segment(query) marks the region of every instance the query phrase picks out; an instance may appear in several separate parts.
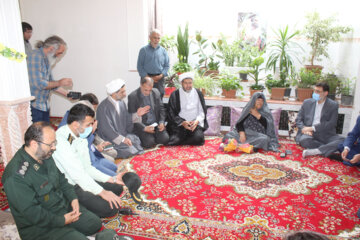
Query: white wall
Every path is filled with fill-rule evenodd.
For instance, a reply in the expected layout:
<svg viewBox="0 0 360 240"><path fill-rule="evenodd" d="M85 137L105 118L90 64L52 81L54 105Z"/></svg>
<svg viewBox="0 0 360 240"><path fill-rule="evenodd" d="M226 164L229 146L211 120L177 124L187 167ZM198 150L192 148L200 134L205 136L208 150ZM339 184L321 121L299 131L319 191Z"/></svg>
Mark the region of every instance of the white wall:
<svg viewBox="0 0 360 240"><path fill-rule="evenodd" d="M98 0L40 0L34 1L20 0L22 20L31 24L33 28L33 35L30 41L34 45L37 40L44 40L51 35L55 34L63 38L67 43L68 49L66 54L53 70L53 75L56 80L65 77L72 77L74 84L72 89L83 93L90 92L96 94L100 101L106 97L105 84L115 78L121 78L126 80L128 93L138 87L140 81L137 72L131 71L136 69L137 54L141 46L146 43L147 35L144 26L145 19L143 10L146 5L143 0L108 0L104 1ZM63 97L53 94L51 101L51 116L62 116L71 107L71 103Z"/></svg>

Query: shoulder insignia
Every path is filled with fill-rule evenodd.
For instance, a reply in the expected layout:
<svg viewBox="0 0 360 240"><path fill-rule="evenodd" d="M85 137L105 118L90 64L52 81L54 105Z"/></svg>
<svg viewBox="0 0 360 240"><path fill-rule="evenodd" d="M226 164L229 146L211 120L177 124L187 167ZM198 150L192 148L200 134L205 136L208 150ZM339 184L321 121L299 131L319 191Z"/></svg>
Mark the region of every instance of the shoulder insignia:
<svg viewBox="0 0 360 240"><path fill-rule="evenodd" d="M24 177L26 172L27 172L29 166L29 162L25 161L23 161L19 166L18 171L17 169L17 173L21 175L23 177Z"/></svg>
<svg viewBox="0 0 360 240"><path fill-rule="evenodd" d="M40 168L38 164L34 164L33 166L36 171L38 171L39 167Z"/></svg>
<svg viewBox="0 0 360 240"><path fill-rule="evenodd" d="M71 134L70 132L69 135L67 139L68 140L71 145L72 143L74 139L74 138Z"/></svg>

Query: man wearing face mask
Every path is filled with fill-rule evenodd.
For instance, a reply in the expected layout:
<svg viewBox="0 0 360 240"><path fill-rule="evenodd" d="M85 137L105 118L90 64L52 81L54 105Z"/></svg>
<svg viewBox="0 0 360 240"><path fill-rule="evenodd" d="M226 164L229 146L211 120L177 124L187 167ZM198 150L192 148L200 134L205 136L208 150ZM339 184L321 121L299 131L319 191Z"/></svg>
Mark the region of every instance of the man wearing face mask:
<svg viewBox="0 0 360 240"><path fill-rule="evenodd" d="M58 144L53 156L56 164L60 171L64 173L70 184L75 185L75 191L78 197L80 203L100 217L110 217L116 215L121 203L119 195L123 192L123 187L122 174L113 177L103 173L91 165L87 137L92 131L92 126L94 122L95 112L89 107L83 104L75 104L70 110L68 117L67 124L57 130L56 137Z"/></svg>
<svg viewBox="0 0 360 240"><path fill-rule="evenodd" d="M316 84L312 99L306 99L303 103L296 119L296 124L298 128L298 132L296 138L296 142L306 149L303 152L303 158L315 155L322 155L326 157L331 157L332 154L337 151L337 147L344 139L344 138L336 134L336 129L338 114L338 103L328 98L327 97L329 91L329 87L327 83L322 82Z"/></svg>
<svg viewBox="0 0 360 240"><path fill-rule="evenodd" d="M8 200L10 208L18 229L21 239L33 240L48 239L87 239L86 235L91 235L99 231L102 226L100 218L82 206L79 202L73 187L55 165L52 155L56 148L57 144L54 130L48 122L38 122L31 125L27 130L24 138L25 142L24 146L19 149L7 166L2 177L2 181Z"/></svg>
<svg viewBox="0 0 360 240"><path fill-rule="evenodd" d="M168 122L167 129L170 135L170 139L167 145L202 145L205 143L204 136L204 132L208 127L206 116L206 111L207 111L203 94L197 89L193 88L193 83L194 75L191 71L180 75L179 77L182 87L172 93L169 99L168 110Z"/></svg>
<svg viewBox="0 0 360 240"><path fill-rule="evenodd" d="M27 57L28 70L31 95L36 97L31 103L32 122L43 121L49 122L50 107L49 98L51 91L55 91L66 97L68 92L68 91L62 87L72 86L72 78L63 78L59 80L55 80L53 79L51 70L54 65L63 55L66 49L66 44L64 40L57 36L52 36L43 41L39 41L36 45L37 49L33 50Z"/></svg>

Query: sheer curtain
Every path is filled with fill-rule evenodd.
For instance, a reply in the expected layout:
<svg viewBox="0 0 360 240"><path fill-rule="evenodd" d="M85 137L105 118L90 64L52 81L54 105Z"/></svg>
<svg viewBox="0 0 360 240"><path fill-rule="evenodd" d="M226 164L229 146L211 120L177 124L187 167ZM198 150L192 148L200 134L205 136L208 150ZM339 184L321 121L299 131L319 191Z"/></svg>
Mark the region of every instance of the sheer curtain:
<svg viewBox="0 0 360 240"><path fill-rule="evenodd" d="M162 1L164 0L148 0L148 10L149 22L148 29L149 33L152 29L157 29L161 32L163 31L162 16Z"/></svg>

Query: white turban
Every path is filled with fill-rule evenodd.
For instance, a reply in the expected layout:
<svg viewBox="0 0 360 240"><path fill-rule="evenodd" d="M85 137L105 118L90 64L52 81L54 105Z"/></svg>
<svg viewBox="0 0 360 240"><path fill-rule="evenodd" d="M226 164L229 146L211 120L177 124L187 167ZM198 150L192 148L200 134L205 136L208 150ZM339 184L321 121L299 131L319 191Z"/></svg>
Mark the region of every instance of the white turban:
<svg viewBox="0 0 360 240"><path fill-rule="evenodd" d="M193 81L194 77L194 73L192 72L184 72L186 73L181 73L183 74L179 75L179 81L181 82L185 79L192 79Z"/></svg>
<svg viewBox="0 0 360 240"><path fill-rule="evenodd" d="M106 89L108 94L110 95L116 92L122 88L125 84L125 81L121 79L117 79L113 80L107 84L106 85Z"/></svg>

